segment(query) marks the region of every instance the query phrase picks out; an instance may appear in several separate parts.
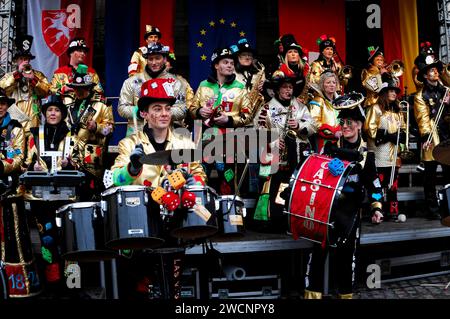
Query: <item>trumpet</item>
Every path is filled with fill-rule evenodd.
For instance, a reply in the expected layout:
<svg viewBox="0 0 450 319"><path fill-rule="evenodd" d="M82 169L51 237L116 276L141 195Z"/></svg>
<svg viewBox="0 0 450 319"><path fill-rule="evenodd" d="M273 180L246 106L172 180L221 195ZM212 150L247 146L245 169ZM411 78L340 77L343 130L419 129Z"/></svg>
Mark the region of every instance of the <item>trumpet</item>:
<svg viewBox="0 0 450 319"><path fill-rule="evenodd" d="M398 78L403 75L404 71L404 63L400 60L393 60L392 63L385 67L387 70L392 76L393 77Z"/></svg>
<svg viewBox="0 0 450 319"><path fill-rule="evenodd" d="M23 73L27 74L31 74L33 70L31 64L28 64L24 65L23 69Z"/></svg>
<svg viewBox="0 0 450 319"><path fill-rule="evenodd" d="M410 106L408 102L406 101L400 101L399 105L401 113L402 112L406 112L406 134L405 149L401 151L400 150L399 157L403 160L411 160L415 156L413 152L409 150L409 130L410 120L409 116Z"/></svg>
<svg viewBox="0 0 450 319"><path fill-rule="evenodd" d="M342 67L342 68L339 72L338 78L342 81L343 80L348 80L352 78L353 76L353 67L349 65L346 65Z"/></svg>

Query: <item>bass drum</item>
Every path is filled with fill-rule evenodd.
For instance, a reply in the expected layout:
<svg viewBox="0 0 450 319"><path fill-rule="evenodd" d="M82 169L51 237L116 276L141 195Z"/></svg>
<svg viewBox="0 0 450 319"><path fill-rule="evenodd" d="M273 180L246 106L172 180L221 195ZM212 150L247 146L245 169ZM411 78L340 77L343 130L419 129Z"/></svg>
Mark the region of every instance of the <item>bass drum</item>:
<svg viewBox="0 0 450 319"><path fill-rule="evenodd" d="M134 185L115 187L107 190L101 194L102 198L101 205L105 220L104 224L105 228L105 242L107 247L114 249L149 249L159 247L163 245L164 241L161 237L162 223L159 210L150 209L148 201L149 196L147 187Z"/></svg>
<svg viewBox="0 0 450 319"><path fill-rule="evenodd" d="M328 163L333 159L328 157L315 154L308 157L298 170L295 171L290 182L291 193L288 205L289 225L294 239L303 238L316 243L320 243L322 247L339 245L347 240L355 224L358 212L358 200L350 195L344 192L346 181L353 167L351 163L344 161L344 169L341 175L333 176L328 169Z"/></svg>
<svg viewBox="0 0 450 319"><path fill-rule="evenodd" d="M57 217L61 220L56 224L61 227L62 233L62 243L61 248L62 252L62 256L65 260L87 262L94 261L108 260L118 257L115 252L106 248L104 241L104 226L100 208L100 203L96 202L80 202L62 206L57 212Z"/></svg>

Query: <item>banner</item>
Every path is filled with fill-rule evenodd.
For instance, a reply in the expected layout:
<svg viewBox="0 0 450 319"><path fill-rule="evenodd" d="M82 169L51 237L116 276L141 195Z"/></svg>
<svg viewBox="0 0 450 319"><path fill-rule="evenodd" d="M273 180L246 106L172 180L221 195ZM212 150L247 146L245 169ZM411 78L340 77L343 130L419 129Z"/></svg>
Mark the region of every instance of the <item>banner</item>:
<svg viewBox="0 0 450 319"><path fill-rule="evenodd" d="M188 7L189 13L189 52L190 74L189 82L194 90L198 87L199 83L207 78L211 72L211 55L216 48L229 47L237 42L241 39L246 38L252 47L256 47L256 37L255 0L242 1L234 0L221 0L217 1L201 0L189 0Z"/></svg>
<svg viewBox="0 0 450 319"><path fill-rule="evenodd" d="M127 120L119 116L117 109L118 99L123 82L128 78L128 67L132 55L139 45L139 0L131 0L127 1L117 0L107 0L105 10L105 63L106 67L105 72L105 94L109 102L112 102L114 118L116 122L114 133L109 145L117 145L120 140L125 137L126 133ZM122 122L125 124L117 124Z"/></svg>
<svg viewBox="0 0 450 319"><path fill-rule="evenodd" d="M281 35L290 33L294 35L299 44L310 51L310 64L318 55L319 48L316 40L323 34L336 38L336 48L341 58L346 62L346 23L345 0L327 0L317 1L299 0L295 1L289 0L278 0L279 22L279 31Z"/></svg>
<svg viewBox="0 0 450 319"><path fill-rule="evenodd" d="M50 81L54 71L59 67L68 63L68 57L66 53L71 39L75 37L84 37L90 50L87 56L87 62L90 67L92 64L94 35L95 1L85 0L27 0L27 7L28 12L27 17L28 33L34 37L31 53L37 57L32 62L33 68L43 72Z"/></svg>
<svg viewBox="0 0 450 319"><path fill-rule="evenodd" d="M162 1L150 0L140 0L140 27L139 31L140 33L139 42L141 46L146 44L144 38L146 24L158 27L162 35L161 43L170 47L172 52L174 49L174 36L175 0L166 0Z"/></svg>

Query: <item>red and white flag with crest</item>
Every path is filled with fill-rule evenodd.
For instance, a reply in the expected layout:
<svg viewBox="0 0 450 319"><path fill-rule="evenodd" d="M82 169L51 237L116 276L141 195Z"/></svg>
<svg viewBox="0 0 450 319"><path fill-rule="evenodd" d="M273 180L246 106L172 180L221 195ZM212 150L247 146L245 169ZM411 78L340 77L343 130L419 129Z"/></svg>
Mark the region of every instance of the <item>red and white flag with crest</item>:
<svg viewBox="0 0 450 319"><path fill-rule="evenodd" d="M90 50L87 59L88 65L92 65L92 59L95 11L95 1L89 0L28 0L28 33L34 37L32 48L32 52L37 58L31 62L34 68L41 71L51 80L54 71L59 67L68 63L68 57L66 53L71 39L75 37L84 37Z"/></svg>

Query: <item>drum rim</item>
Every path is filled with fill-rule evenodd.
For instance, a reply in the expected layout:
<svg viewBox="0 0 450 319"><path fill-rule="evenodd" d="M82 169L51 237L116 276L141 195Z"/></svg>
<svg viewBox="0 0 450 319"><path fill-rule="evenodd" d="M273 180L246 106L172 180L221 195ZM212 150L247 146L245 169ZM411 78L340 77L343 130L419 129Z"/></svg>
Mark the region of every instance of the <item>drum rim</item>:
<svg viewBox="0 0 450 319"><path fill-rule="evenodd" d="M291 180L289 184L292 190L289 199L288 211L290 214L291 210L293 192L293 187L295 186L295 182L298 178L299 174L302 170L307 161L311 157L308 157L302 164L299 168L295 170L291 177ZM349 164L341 175L337 184L337 188L345 186L341 184L346 181L346 179L350 173L353 168L352 163L347 161ZM334 208L335 208L336 204L336 194L337 190L334 190L333 200L330 206L328 214L328 218L327 223L330 223L331 213ZM324 155L318 154L311 154L312 157L327 159L330 161L334 158L332 158ZM329 246L330 233L329 235L329 227L327 227L327 236L326 241ZM291 225L290 221L293 216L289 216L288 223L289 221L289 229ZM305 238L307 241L311 239Z"/></svg>
<svg viewBox="0 0 450 319"><path fill-rule="evenodd" d="M219 194L218 199L220 202L222 199L226 200L224 199L229 199L233 200L234 196L235 195L220 195ZM244 201L242 197L238 196L236 196L235 201L239 201L243 203L244 205Z"/></svg>
<svg viewBox="0 0 450 319"><path fill-rule="evenodd" d="M110 188L102 192L101 195L103 197L107 196L112 195L118 192L118 191L131 192L146 190L147 190L148 187L147 186L139 185L122 185L124 186L119 186Z"/></svg>
<svg viewBox="0 0 450 319"><path fill-rule="evenodd" d="M73 203L67 204L61 207L57 210L57 213L59 213L67 210L71 208L83 208L96 207L100 207L100 202L75 202L77 203Z"/></svg>

